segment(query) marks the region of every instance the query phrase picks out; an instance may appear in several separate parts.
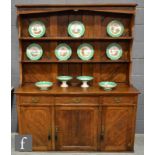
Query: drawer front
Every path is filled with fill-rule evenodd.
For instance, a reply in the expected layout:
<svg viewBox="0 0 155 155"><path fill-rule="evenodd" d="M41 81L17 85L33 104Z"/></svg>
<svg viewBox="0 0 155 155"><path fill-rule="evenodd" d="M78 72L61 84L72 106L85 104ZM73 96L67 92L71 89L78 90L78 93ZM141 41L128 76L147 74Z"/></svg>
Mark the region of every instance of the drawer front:
<svg viewBox="0 0 155 155"><path fill-rule="evenodd" d="M50 96L39 96L35 95L29 96L30 95L26 95L24 96L20 96L19 99L20 104L29 104L27 103L32 104L45 104L52 103L53 102L53 98Z"/></svg>
<svg viewBox="0 0 155 155"><path fill-rule="evenodd" d="M55 104L99 104L99 100L98 97L55 97Z"/></svg>
<svg viewBox="0 0 155 155"><path fill-rule="evenodd" d="M133 104L134 103L134 99L136 99L132 96L120 96L116 95L118 96L106 96L102 98L102 104Z"/></svg>

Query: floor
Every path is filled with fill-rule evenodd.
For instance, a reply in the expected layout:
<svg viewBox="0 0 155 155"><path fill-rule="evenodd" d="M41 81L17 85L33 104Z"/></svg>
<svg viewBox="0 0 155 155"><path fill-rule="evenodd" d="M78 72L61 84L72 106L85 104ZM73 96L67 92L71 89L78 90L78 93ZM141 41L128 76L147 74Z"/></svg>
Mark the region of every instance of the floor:
<svg viewBox="0 0 155 155"><path fill-rule="evenodd" d="M71 153L67 152L16 152L14 148L15 148L14 145L15 145L14 142L14 137L15 133L12 133L12 139L11 137L12 145L12 151L11 155L144 155L144 135L142 134L136 134L135 145L135 152L133 153L98 153L94 152L90 153L81 153L69 152Z"/></svg>

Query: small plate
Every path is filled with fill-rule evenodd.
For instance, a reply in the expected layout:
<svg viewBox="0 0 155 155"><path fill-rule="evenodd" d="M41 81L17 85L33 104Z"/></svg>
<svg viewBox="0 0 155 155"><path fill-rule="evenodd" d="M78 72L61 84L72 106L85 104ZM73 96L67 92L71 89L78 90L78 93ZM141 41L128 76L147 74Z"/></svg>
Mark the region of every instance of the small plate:
<svg viewBox="0 0 155 155"><path fill-rule="evenodd" d="M111 90L118 85L116 84L118 83L106 81L103 81L98 83L100 87L103 87L105 91L106 90Z"/></svg>
<svg viewBox="0 0 155 155"><path fill-rule="evenodd" d="M39 21L32 21L34 22L30 22L32 23L30 24L28 29L30 36L34 37L35 38L39 38L43 36L44 36L46 29L46 28L43 22Z"/></svg>
<svg viewBox="0 0 155 155"><path fill-rule="evenodd" d="M69 59L72 53L72 48L71 50L70 46L66 45L68 44L62 43L58 45L55 50L55 54L58 59L59 60L64 61Z"/></svg>
<svg viewBox="0 0 155 155"><path fill-rule="evenodd" d="M84 35L85 31L85 27L83 23L79 21L72 21L68 26L68 33L71 37L78 38Z"/></svg>
<svg viewBox="0 0 155 155"><path fill-rule="evenodd" d="M122 48L119 44L115 43L110 43L112 44L109 44L106 50L106 53L107 57L111 59L112 60L117 60L122 57L122 52L123 54Z"/></svg>
<svg viewBox="0 0 155 155"><path fill-rule="evenodd" d="M112 37L118 37L122 36L122 35L124 31L124 27L122 23L120 21L116 20L112 20L107 26L107 33Z"/></svg>
<svg viewBox="0 0 155 155"><path fill-rule="evenodd" d="M27 57L31 60L38 60L42 57L43 53L43 50L39 44L38 44L32 43L34 44L30 44L26 49L26 53Z"/></svg>
<svg viewBox="0 0 155 155"><path fill-rule="evenodd" d="M38 81L40 82L36 82L35 85L35 86L40 88L40 90L48 90L50 86L51 87L53 84L53 83L49 81Z"/></svg>
<svg viewBox="0 0 155 155"><path fill-rule="evenodd" d="M94 50L92 46L92 45L85 43L84 43L80 45L77 50L77 53L80 59L85 60L90 60L94 55Z"/></svg>

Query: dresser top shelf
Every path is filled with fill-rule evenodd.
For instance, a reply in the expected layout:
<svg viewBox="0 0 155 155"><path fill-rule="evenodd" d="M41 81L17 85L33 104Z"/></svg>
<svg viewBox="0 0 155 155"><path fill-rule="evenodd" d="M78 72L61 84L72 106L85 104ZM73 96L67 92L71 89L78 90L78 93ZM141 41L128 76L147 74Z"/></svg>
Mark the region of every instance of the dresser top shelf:
<svg viewBox="0 0 155 155"><path fill-rule="evenodd" d="M17 94L43 94L60 95L93 95L116 94L139 94L139 91L131 85L129 86L126 84L120 83L122 84L118 84L118 85L114 90L110 91L105 91L101 88L98 86L94 86L84 89L79 86L71 86L67 88L61 88L61 87L54 84L52 88L46 91L42 91L37 88L34 84L26 84L21 87L17 88L15 92Z"/></svg>
<svg viewBox="0 0 155 155"><path fill-rule="evenodd" d="M106 3L108 4L67 4L69 5L63 4L16 4L17 9L18 8L27 7L69 7L76 6L81 7L88 6L93 7L95 6L100 7L104 6L113 7L113 6L120 7L120 6L125 7L135 7L138 5L135 3L123 3L125 4L119 3L121 4L115 3L116 4L110 3L112 4L108 3L110 4Z"/></svg>
<svg viewBox="0 0 155 155"><path fill-rule="evenodd" d="M39 4L34 4L28 5L30 4L24 5L18 4L16 5L17 9L17 14L27 14L44 13L60 12L63 11L79 11L83 10L99 12L115 13L118 14L135 14L135 7L138 5L134 3L129 3L127 4L84 4L86 5L80 4L73 4L67 5L63 4L63 5Z"/></svg>

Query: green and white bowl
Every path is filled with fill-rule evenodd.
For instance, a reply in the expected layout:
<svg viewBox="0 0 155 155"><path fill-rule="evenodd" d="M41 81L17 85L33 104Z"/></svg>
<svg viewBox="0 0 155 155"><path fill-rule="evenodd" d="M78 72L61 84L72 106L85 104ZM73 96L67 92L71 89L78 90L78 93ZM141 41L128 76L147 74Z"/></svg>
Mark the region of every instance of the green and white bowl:
<svg viewBox="0 0 155 155"><path fill-rule="evenodd" d="M63 61L68 60L71 56L72 52L72 48L71 50L70 46L66 45L68 44L62 43L58 45L55 50L55 54L58 60Z"/></svg>
<svg viewBox="0 0 155 155"><path fill-rule="evenodd" d="M58 76L57 79L61 81L62 81L61 87L68 87L67 81L71 80L73 78L70 76Z"/></svg>
<svg viewBox="0 0 155 155"><path fill-rule="evenodd" d="M68 26L68 33L71 37L76 38L78 38L84 35L85 31L85 27L83 23L79 21L72 21Z"/></svg>
<svg viewBox="0 0 155 155"><path fill-rule="evenodd" d="M106 50L106 54L109 59L113 60L117 60L121 58L122 56L123 51L121 46L119 44L115 43L110 43L112 44L109 44Z"/></svg>
<svg viewBox="0 0 155 155"><path fill-rule="evenodd" d="M28 31L30 35L31 36L35 38L39 38L43 36L44 36L45 32L46 32L46 28L43 22L39 21L34 21L32 22L31 22L29 26Z"/></svg>
<svg viewBox="0 0 155 155"><path fill-rule="evenodd" d="M113 82L105 81L100 82L98 83L100 87L101 87L105 90L108 91L109 89L109 91L116 87L117 85L117 83Z"/></svg>
<svg viewBox="0 0 155 155"><path fill-rule="evenodd" d="M77 52L79 58L85 61L92 59L92 58L94 55L94 50L92 46L93 45L91 45L87 43L84 43L82 44L78 47Z"/></svg>
<svg viewBox="0 0 155 155"><path fill-rule="evenodd" d="M35 85L37 87L41 89L39 90L47 90L54 84L52 82L48 81L38 81L40 82L36 82Z"/></svg>
<svg viewBox="0 0 155 155"><path fill-rule="evenodd" d="M89 87L88 82L89 81L93 80L93 77L91 76L78 76L77 79L81 81L82 81L82 83L81 87L84 88L88 88Z"/></svg>
<svg viewBox="0 0 155 155"><path fill-rule="evenodd" d="M118 37L122 36L122 35L124 31L124 26L120 21L116 20L112 20L112 21L108 23L107 28L107 32L109 36L114 37Z"/></svg>
<svg viewBox="0 0 155 155"><path fill-rule="evenodd" d="M43 49L42 48L39 44L33 43L29 45L26 49L26 56L31 60L38 60L42 57L43 53Z"/></svg>

